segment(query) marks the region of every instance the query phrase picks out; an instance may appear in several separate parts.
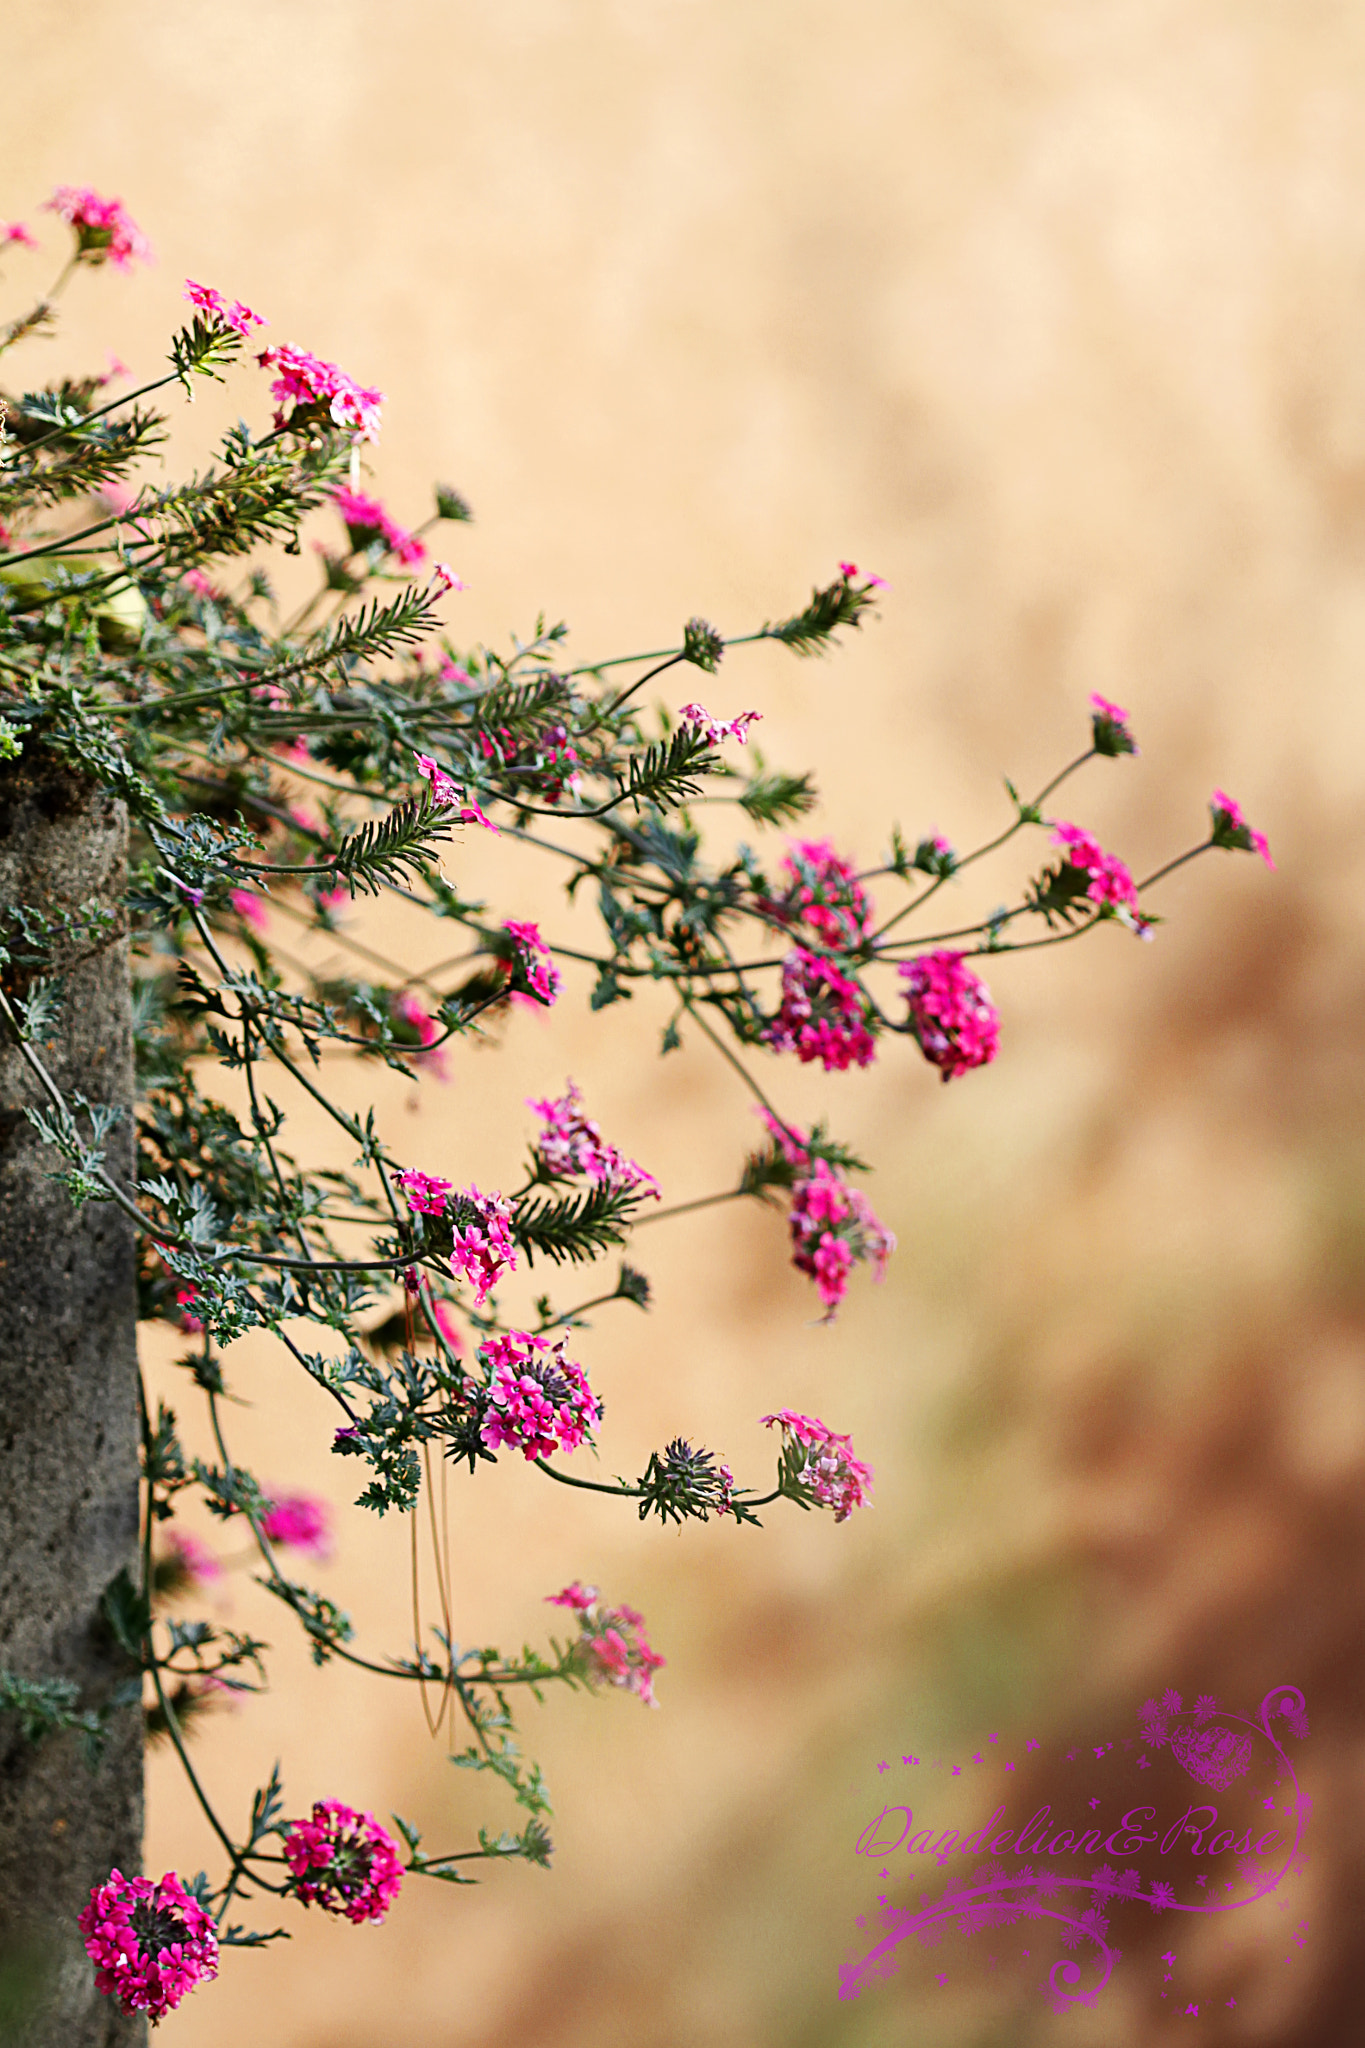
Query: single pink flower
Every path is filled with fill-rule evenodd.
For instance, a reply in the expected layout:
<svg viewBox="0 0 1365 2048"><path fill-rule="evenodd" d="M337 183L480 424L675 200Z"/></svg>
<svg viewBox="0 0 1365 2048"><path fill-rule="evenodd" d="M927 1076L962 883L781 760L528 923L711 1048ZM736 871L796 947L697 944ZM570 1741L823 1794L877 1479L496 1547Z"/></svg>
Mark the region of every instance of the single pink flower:
<svg viewBox="0 0 1365 2048"><path fill-rule="evenodd" d="M214 1921L173 1872L154 1882L142 1876L126 1878L115 1868L105 1882L91 1889L90 1902L77 1918L86 1951L95 1966L97 1988L102 1994L116 1998L125 2016L145 2012L154 2024L175 2008L188 1993L218 1974L219 1946Z"/></svg>
<svg viewBox="0 0 1365 2048"><path fill-rule="evenodd" d="M424 1049L415 1056L415 1063L426 1066L441 1083L449 1080L449 1071L444 1047L434 1045L442 1033L442 1027L436 1018L429 1013L412 990L404 990L392 999L392 1009L396 1021L415 1035L418 1045Z"/></svg>
<svg viewBox="0 0 1365 2048"><path fill-rule="evenodd" d="M333 1552L331 1504L319 1497L304 1493L278 1496L259 1519L262 1532L273 1543L296 1548L321 1561L326 1561Z"/></svg>
<svg viewBox="0 0 1365 2048"><path fill-rule="evenodd" d="M524 985L521 992L530 994L539 1003L547 1007L554 1004L563 986L562 977L553 962L551 951L534 922L507 920L502 928L513 942L512 979Z"/></svg>
<svg viewBox="0 0 1365 2048"><path fill-rule="evenodd" d="M103 199L88 187L60 186L45 204L47 209L55 212L73 229L77 243L77 259L95 266L108 260L121 269L128 269L134 260L152 262L152 251L145 237L117 198Z"/></svg>
<svg viewBox="0 0 1365 2048"><path fill-rule="evenodd" d="M443 594L452 591L463 592L468 587L460 577L445 562L434 562L432 573L432 580Z"/></svg>
<svg viewBox="0 0 1365 2048"><path fill-rule="evenodd" d="M239 300L228 302L220 292L187 279L183 295L197 310L244 337L248 336L252 327L259 327L269 323Z"/></svg>
<svg viewBox="0 0 1365 2048"><path fill-rule="evenodd" d="M806 1505L815 1504L834 1508L836 1523L847 1519L854 1508L871 1504L872 1470L854 1456L851 1438L834 1432L823 1421L785 1409L762 1419L766 1426L778 1425L782 1432L782 1451L779 1472L780 1490Z"/></svg>
<svg viewBox="0 0 1365 2048"><path fill-rule="evenodd" d="M450 1304L439 1297L432 1296L429 1303L430 1313L444 1342L457 1357L464 1351L464 1339Z"/></svg>
<svg viewBox="0 0 1365 2048"><path fill-rule="evenodd" d="M310 1819L291 1821L284 1836L284 1855L290 1871L289 1889L305 1905L317 1904L326 1912L344 1916L354 1924L382 1922L402 1886L403 1872L396 1842L370 1813L358 1813L337 1800L315 1801Z"/></svg>
<svg viewBox="0 0 1365 2048"><path fill-rule="evenodd" d="M485 1395L481 1439L489 1449L510 1448L521 1450L528 1461L549 1456L559 1449L567 1453L580 1447L602 1415L602 1406L581 1369L565 1356L566 1337L552 1344L548 1338L515 1331L484 1341L478 1354L490 1378Z"/></svg>
<svg viewBox="0 0 1365 2048"><path fill-rule="evenodd" d="M360 494L342 485L333 490L332 499L347 529L352 548L359 551L379 542L405 566L413 566L426 559L427 550L420 538L398 525L378 499Z"/></svg>
<svg viewBox="0 0 1365 2048"><path fill-rule="evenodd" d="M729 721L715 719L700 703L690 703L681 707L678 714L681 719L702 729L708 742L714 746L731 737L742 745L747 744L749 727L760 721L763 715L756 711L742 712Z"/></svg>
<svg viewBox="0 0 1365 2048"><path fill-rule="evenodd" d="M785 958L782 969L782 997L780 1007L761 1035L775 1051L795 1050L802 1063L820 1060L826 1071L844 1071L851 1065L866 1067L875 1057L875 1040L868 1026L865 1000L857 983L841 973L832 963L798 947Z"/></svg>
<svg viewBox="0 0 1365 2048"><path fill-rule="evenodd" d="M0 221L0 245L15 245L30 249L37 249L39 245L38 240L24 223L19 222L7 223Z"/></svg>
<svg viewBox="0 0 1365 2048"><path fill-rule="evenodd" d="M237 889L230 892L229 899L231 906L242 919L259 931L264 931L268 924L268 914L264 900L255 890Z"/></svg>
<svg viewBox="0 0 1365 2048"><path fill-rule="evenodd" d="M1275 867L1265 834L1250 827L1237 801L1219 789L1214 791L1210 805L1213 822L1212 842L1217 846L1257 852L1272 871Z"/></svg>
<svg viewBox="0 0 1365 2048"><path fill-rule="evenodd" d="M912 1029L926 1059L939 1068L945 1081L994 1061L998 1051L999 1016L984 982L967 965L963 954L946 949L923 955L901 965L898 976L904 982Z"/></svg>
<svg viewBox="0 0 1365 2048"><path fill-rule="evenodd" d="M195 1312L198 1295L197 1287L192 1282L186 1282L176 1291L175 1300L178 1313L176 1318L182 1331L191 1334L201 1332L204 1328L202 1321Z"/></svg>
<svg viewBox="0 0 1365 2048"><path fill-rule="evenodd" d="M169 1592L189 1591L219 1581L223 1575L222 1565L213 1551L188 1530L173 1527L164 1534L162 1554L158 1561L157 1578L160 1589Z"/></svg>

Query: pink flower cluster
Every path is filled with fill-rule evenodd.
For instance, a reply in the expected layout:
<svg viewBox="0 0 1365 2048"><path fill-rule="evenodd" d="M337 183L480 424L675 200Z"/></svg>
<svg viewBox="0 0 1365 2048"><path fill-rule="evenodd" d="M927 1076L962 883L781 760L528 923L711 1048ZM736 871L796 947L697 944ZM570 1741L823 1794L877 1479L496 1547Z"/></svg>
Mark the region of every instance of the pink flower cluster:
<svg viewBox="0 0 1365 2048"><path fill-rule="evenodd" d="M844 1071L851 1065L866 1067L875 1057L875 1040L867 1025L865 1004L859 985L842 974L833 964L799 947L787 955L782 966L782 999L778 1012L762 1033L764 1041L777 1051L795 1050L803 1064L819 1059L827 1071Z"/></svg>
<svg viewBox="0 0 1365 2048"><path fill-rule="evenodd" d="M438 1080L445 1082L449 1077L445 1049L434 1042L441 1036L441 1026L411 989L394 996L391 1007L395 1020L407 1030L412 1032L423 1051L415 1056L416 1060L430 1068Z"/></svg>
<svg viewBox="0 0 1365 2048"><path fill-rule="evenodd" d="M809 1494L817 1504L834 1508L836 1523L845 1520L855 1508L871 1504L872 1470L854 1456L851 1438L834 1432L822 1421L786 1409L762 1418L766 1426L780 1425L783 1440L781 1486L798 1500Z"/></svg>
<svg viewBox="0 0 1365 2048"><path fill-rule="evenodd" d="M863 1192L848 1183L833 1163L805 1152L771 1116L765 1119L785 1154L799 1169L794 1182L789 1217L793 1266L814 1279L829 1321L845 1295L854 1264L871 1262L880 1281L897 1240L880 1222Z"/></svg>
<svg viewBox="0 0 1365 2048"><path fill-rule="evenodd" d="M270 1542L299 1549L324 1562L331 1556L333 1547L331 1506L325 1499L305 1493L283 1494L271 1500L260 1520L261 1530Z"/></svg>
<svg viewBox="0 0 1365 2048"><path fill-rule="evenodd" d="M539 1003L547 1007L553 1005L562 989L562 976L553 963L551 952L534 921L508 921L504 922L504 930L514 943L514 973L518 969L530 995Z"/></svg>
<svg viewBox="0 0 1365 2048"><path fill-rule="evenodd" d="M519 1448L528 1461L550 1456L558 1447L569 1453L579 1447L603 1411L582 1370L564 1356L565 1337L552 1344L548 1338L513 1331L486 1341L478 1352L489 1374L481 1436L488 1449Z"/></svg>
<svg viewBox="0 0 1365 2048"><path fill-rule="evenodd" d="M402 1886L403 1871L395 1841L368 1813L358 1813L335 1799L313 1804L311 1819L292 1821L284 1838L284 1854L290 1870L290 1890L305 1905L316 1904L355 1923L382 1922Z"/></svg>
<svg viewBox="0 0 1365 2048"><path fill-rule="evenodd" d="M176 2008L185 1995L218 1974L219 1946L214 1921L173 1872L155 1882L140 1876L126 1878L115 1868L106 1882L91 1889L90 1902L77 1918L87 1953L95 1966L98 1991L117 1999L125 2016L145 2012L154 2023Z"/></svg>
<svg viewBox="0 0 1365 2048"><path fill-rule="evenodd" d="M260 365L278 371L270 392L280 403L275 415L276 429L305 427L325 419L340 428L350 430L355 440L378 440L383 393L373 388L360 386L336 366L284 343L259 354ZM286 416L285 405L293 406Z"/></svg>
<svg viewBox="0 0 1365 2048"><path fill-rule="evenodd" d="M793 841L782 861L788 884L784 898L769 906L784 922L803 922L826 945L847 950L855 947L869 935L873 908L851 862L844 860L828 841Z"/></svg>
<svg viewBox="0 0 1365 2048"><path fill-rule="evenodd" d="M194 1590L219 1580L223 1574L223 1568L218 1558L208 1546L187 1530L172 1528L165 1536L162 1555L158 1562L156 1577L159 1590L172 1594Z"/></svg>
<svg viewBox="0 0 1365 2048"><path fill-rule="evenodd" d="M484 1196L475 1186L456 1193L451 1182L411 1169L396 1176L412 1211L437 1217L453 1211L451 1267L455 1278L467 1277L475 1287L477 1304L481 1305L503 1271L516 1268L515 1250L510 1232L511 1204L499 1195Z"/></svg>
<svg viewBox="0 0 1365 2048"><path fill-rule="evenodd" d="M354 549L364 549L379 540L405 566L412 566L426 560L427 550L420 538L398 525L378 499L361 494L343 485L333 490L332 499L343 521Z"/></svg>
<svg viewBox="0 0 1365 2048"><path fill-rule="evenodd" d="M572 1080L568 1080L565 1095L556 1099L528 1099L527 1105L535 1111L542 1123L533 1148L549 1177L569 1179L579 1174L590 1180L625 1188L638 1187L658 1199L660 1192L656 1179L603 1139L599 1125L583 1113L581 1094Z"/></svg>
<svg viewBox="0 0 1365 2048"><path fill-rule="evenodd" d="M646 1706L655 1707L659 1704L653 1692L653 1674L668 1661L650 1645L644 1633L644 1616L626 1605L615 1608L601 1608L599 1589L575 1582L556 1595L547 1596L547 1602L571 1609L577 1616L581 1630L575 1654L584 1676L591 1681L604 1681L635 1694Z"/></svg>
<svg viewBox="0 0 1365 2048"><path fill-rule="evenodd" d="M945 949L922 955L901 965L898 975L905 984L911 1025L925 1058L941 1070L944 1082L994 1060L998 1051L999 1017L984 982L967 964L962 953Z"/></svg>
<svg viewBox="0 0 1365 2048"><path fill-rule="evenodd" d="M458 823L477 823L496 834L499 829L485 814L481 808L438 764L433 757L420 752L414 752L419 774L430 784L432 804L438 808L458 808Z"/></svg>
<svg viewBox="0 0 1365 2048"><path fill-rule="evenodd" d="M1215 844L1256 852L1273 871L1275 866L1265 834L1249 826L1237 801L1224 791L1215 790L1211 799L1210 808L1213 820L1213 840Z"/></svg>
<svg viewBox="0 0 1365 2048"><path fill-rule="evenodd" d="M1138 755L1139 750L1128 724L1129 712L1096 693L1092 693L1090 700L1094 749L1097 753L1112 757L1122 754Z"/></svg>
<svg viewBox="0 0 1365 2048"><path fill-rule="evenodd" d="M209 315L223 325L246 338L253 326L262 326L269 323L239 300L228 302L220 292L187 279L183 295L198 311Z"/></svg>
<svg viewBox="0 0 1365 2048"><path fill-rule="evenodd" d="M1088 897L1100 905L1137 913L1139 899L1130 871L1122 860L1106 852L1093 837L1081 827L1062 821L1053 826L1053 843L1066 848L1066 862L1089 876Z"/></svg>
<svg viewBox="0 0 1365 2048"><path fill-rule="evenodd" d="M680 707L678 716L684 721L701 728L708 742L714 746L731 737L742 745L747 744L749 726L761 720L762 714L756 711L742 712L729 721L715 719L700 703L690 703Z"/></svg>
<svg viewBox="0 0 1365 2048"><path fill-rule="evenodd" d="M78 259L96 265L108 260L121 269L127 270L134 260L151 262L152 254L150 244L118 198L104 199L89 188L59 186L45 205L71 226L76 237Z"/></svg>

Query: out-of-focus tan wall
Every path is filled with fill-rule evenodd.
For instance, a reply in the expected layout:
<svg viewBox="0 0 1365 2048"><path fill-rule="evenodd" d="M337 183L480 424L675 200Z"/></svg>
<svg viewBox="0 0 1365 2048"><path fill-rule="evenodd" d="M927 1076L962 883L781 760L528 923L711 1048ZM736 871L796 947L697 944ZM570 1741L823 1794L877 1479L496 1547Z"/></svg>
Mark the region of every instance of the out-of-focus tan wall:
<svg viewBox="0 0 1365 2048"><path fill-rule="evenodd" d="M846 555L890 579L882 619L825 664L737 652L709 689L725 710L759 706L769 756L820 768L826 830L870 863L893 820L969 843L1002 818L1001 774L1032 786L1079 748L1093 688L1133 709L1141 760L1091 765L1068 805L1141 871L1196 836L1218 782L1270 833L1280 870L1222 855L1172 879L1151 947L1122 934L998 964L1002 1058L947 1090L904 1048L848 1081L772 1072L794 1114L824 1107L878 1166L873 1196L902 1243L881 1291L860 1281L834 1329L816 1328L775 1218L703 1214L639 1244L660 1296L651 1322L603 1319L582 1345L609 1405L605 1465L628 1472L676 1429L717 1444L746 1478L767 1467L760 1413L785 1402L848 1428L878 1469L877 1509L841 1527L791 1511L755 1531L655 1532L504 1466L452 1488L458 1631L471 1642L541 1635L544 1595L577 1573L642 1606L669 1658L657 1716L615 1697L532 1708L524 1732L557 1797L555 1870L495 1869L476 1893L412 1886L382 1932L301 1920L292 1943L241 1957L164 2026L171 2048L584 2047L588 2044L1045 2043L1065 2036L1036 1998L1001 2007L978 1970L942 1993L912 1974L835 2001L858 1895L850 1850L877 1760L903 1739L949 1744L997 1724L1071 1738L1169 1685L1251 1707L1277 1681L1303 1686L1315 1724L1304 1771L1316 1800L1302 1952L1203 1956L1205 2042L1356 2043L1365 1862L1361 1497L1365 1444L1360 931L1365 544L1365 8L1307 0L852 0L740 6L717 0L150 3L9 0L3 11L0 213L24 216L60 180L121 193L159 250L152 274L78 279L52 359L156 365L187 273L260 306L272 328L390 394L375 476L398 515L422 516L434 474L466 490L479 516L447 549L471 587L450 616L471 641L565 615L585 656L663 644L695 610L736 631L791 608ZM496 1184L523 1144L522 1098L576 1076L609 1132L683 1196L723 1185L751 1132L739 1088L700 1045L660 1066L629 1009L588 1027L578 987L550 1020L515 1018L504 1051L461 1059L449 1087L380 1086L386 1128L426 1160ZM513 1814L451 1765L405 1693L317 1672L242 1590L230 1616L280 1640L275 1691L205 1730L200 1767L234 1815L280 1753L295 1808L326 1794L412 1815L443 1845ZM242 1346L238 1440L264 1475L344 1495L319 1400ZM348 1515L329 1585L374 1642L401 1648L410 1629L406 1528ZM1156 2002L1156 1921L1097 2008L1066 2021L1065 2039L1112 2048L1166 2041L1178 2014ZM153 1763L151 1867L212 1858L172 1761ZM544 892L543 879L470 849L474 883ZM1018 866L954 897L964 911L1005 899ZM149 1368L191 1407L154 1333Z"/></svg>

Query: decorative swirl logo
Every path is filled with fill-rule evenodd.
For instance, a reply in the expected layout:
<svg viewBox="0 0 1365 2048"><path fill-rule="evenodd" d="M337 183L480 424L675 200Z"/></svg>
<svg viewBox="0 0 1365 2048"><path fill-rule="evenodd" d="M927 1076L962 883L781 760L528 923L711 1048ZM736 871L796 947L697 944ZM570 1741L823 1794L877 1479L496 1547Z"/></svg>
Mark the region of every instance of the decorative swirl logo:
<svg viewBox="0 0 1365 2048"><path fill-rule="evenodd" d="M857 1926L875 1937L868 1949L840 1969L840 1999L856 1998L871 1980L892 1974L908 1937L934 1948L950 1930L964 1937L1030 1922L1051 1926L1063 1948L1089 1951L1082 1961L1060 1956L1037 1987L1057 2013L1097 2003L1123 1953L1108 1937L1115 1908L1144 1905L1154 1914L1221 1916L1253 1907L1303 1867L1302 1838L1311 1809L1281 1738L1309 1734L1305 1699L1295 1687L1281 1686L1267 1694L1255 1719L1226 1711L1205 1694L1188 1711L1172 1689L1138 1710L1139 1736L1090 1746L1097 1795L1084 1800L1087 1820L1079 1830L1056 1823L1050 1803L1040 1805L1020 1827L1011 1826L1004 1804L970 1832L917 1824L911 1805L884 1806L859 1837L855 1853L878 1862L883 1879L913 1879L930 1858L941 1869L955 1856L991 1858L963 1883L950 1881L937 1899L923 1893L918 1909L898 1903L885 1891ZM1164 1750L1183 1775L1145 1782L1114 1825L1115 1792L1123 1793L1123 1763L1135 1773L1157 1766ZM1082 1874L1041 1861L1102 1854L1116 1859ZM1016 1762L984 1746L971 1759L1015 1771ZM949 1771L944 1760L906 1755L901 1768ZM1191 1783L1218 1794L1223 1803L1188 1800ZM1165 1984L1173 1982L1177 1955L1167 1952ZM1073 1747L1057 1760L1074 1764L1082 1753ZM939 1805L931 1785L920 1811ZM963 1777L961 1762L938 1785ZM1155 1803L1175 1787L1169 1806ZM1006 1856L1029 1859L1008 1868ZM1032 1946L1019 1954L1032 1963Z"/></svg>

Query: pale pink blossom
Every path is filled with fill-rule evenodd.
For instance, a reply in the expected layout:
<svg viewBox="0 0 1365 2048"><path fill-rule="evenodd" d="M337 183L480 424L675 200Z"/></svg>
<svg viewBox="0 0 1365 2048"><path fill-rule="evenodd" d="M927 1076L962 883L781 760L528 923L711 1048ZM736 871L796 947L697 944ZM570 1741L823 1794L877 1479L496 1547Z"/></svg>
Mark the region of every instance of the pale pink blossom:
<svg viewBox="0 0 1365 2048"><path fill-rule="evenodd" d="M854 1456L851 1438L834 1432L823 1421L785 1409L762 1418L766 1426L779 1425L783 1439L780 1478L781 1490L794 1498L834 1508L836 1523L845 1520L856 1507L870 1505L873 1471Z"/></svg>
<svg viewBox="0 0 1365 2048"><path fill-rule="evenodd" d="M566 1336L556 1340L515 1331L485 1341L478 1353L489 1375L480 1438L489 1449L512 1448L521 1450L528 1461L549 1457L559 1448L568 1453L580 1447L602 1415L602 1406L580 1368L565 1356Z"/></svg>
<svg viewBox="0 0 1365 2048"><path fill-rule="evenodd" d="M782 967L782 1000L778 1011L761 1035L775 1051L795 1050L802 1063L820 1060L826 1071L844 1071L851 1065L866 1067L875 1058L875 1041L868 1026L866 1003L858 984L841 973L832 963L798 947L787 955Z"/></svg>
<svg viewBox="0 0 1365 2048"><path fill-rule="evenodd" d="M212 581L205 572L197 568L191 568L185 572L181 580L192 593L204 599L215 599L218 594Z"/></svg>
<svg viewBox="0 0 1365 2048"><path fill-rule="evenodd" d="M244 337L248 336L252 327L264 326L268 322L239 300L227 301L219 291L186 279L183 296L201 313L206 314L225 327Z"/></svg>
<svg viewBox="0 0 1365 2048"><path fill-rule="evenodd" d="M461 592L469 587L445 562L434 562L432 572L432 580L443 594L452 591Z"/></svg>
<svg viewBox="0 0 1365 2048"><path fill-rule="evenodd" d="M651 1646L645 1634L644 1616L629 1606L601 1607L598 1589L575 1582L557 1595L547 1596L548 1603L570 1608L577 1616L581 1633L574 1649L574 1659L581 1674L591 1682L606 1682L632 1693L650 1708L659 1705L653 1690L653 1674L665 1666L667 1660Z"/></svg>
<svg viewBox="0 0 1365 2048"><path fill-rule="evenodd" d="M732 738L742 745L747 744L749 727L761 720L763 714L756 711L743 712L728 720L715 719L700 703L690 703L680 707L678 715L682 720L701 728L709 744L715 745Z"/></svg>
<svg viewBox="0 0 1365 2048"><path fill-rule="evenodd" d="M1237 801L1222 790L1214 790L1210 805L1213 822L1213 840L1215 844L1258 853L1272 871L1275 866L1265 834L1249 826Z"/></svg>
<svg viewBox="0 0 1365 2048"><path fill-rule="evenodd" d="M326 422L351 432L355 440L378 440L383 393L374 388L358 386L345 372L309 353L285 344L264 351L257 357L262 366L278 371L270 392L280 403L275 415L275 428L298 428Z"/></svg>
<svg viewBox="0 0 1365 2048"><path fill-rule="evenodd" d="M126 1878L115 1868L104 1883L92 1887L89 1903L77 1918L87 1954L94 1964L97 1990L117 2000L125 2016L145 2012L154 2024L178 2006L187 1993L218 1975L219 1942L212 1918L172 1872L155 1882L140 1876Z"/></svg>
<svg viewBox="0 0 1365 2048"><path fill-rule="evenodd" d="M940 1069L945 1081L994 1061L998 1051L999 1017L985 984L966 963L963 954L947 949L924 954L900 966L899 975L904 984L911 1026L925 1058Z"/></svg>
<svg viewBox="0 0 1365 2048"><path fill-rule="evenodd" d="M264 900L256 891L238 888L230 892L229 899L231 906L237 914L259 931L264 931L268 923L268 913Z"/></svg>
<svg viewBox="0 0 1365 2048"><path fill-rule="evenodd" d="M284 1837L284 1855L290 1871L289 1889L305 1905L315 1904L356 1924L382 1922L402 1886L403 1870L395 1841L369 1812L359 1813L336 1800L315 1801L310 1819L290 1822Z"/></svg>
<svg viewBox="0 0 1365 2048"><path fill-rule="evenodd" d="M78 259L95 266L107 260L125 271L136 260L150 263L153 257L149 243L118 198L103 199L91 189L61 185L44 205L69 224L76 236Z"/></svg>
<svg viewBox="0 0 1365 2048"><path fill-rule="evenodd" d="M564 1097L552 1099L528 1099L528 1104L542 1121L533 1146L542 1168L551 1179L566 1179L581 1175L594 1182L638 1189L657 1198L660 1192L656 1179L603 1138L599 1125L583 1113L581 1092L570 1079Z"/></svg>

